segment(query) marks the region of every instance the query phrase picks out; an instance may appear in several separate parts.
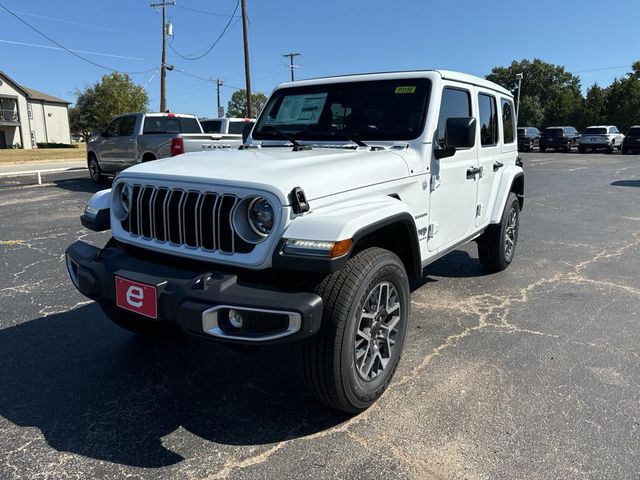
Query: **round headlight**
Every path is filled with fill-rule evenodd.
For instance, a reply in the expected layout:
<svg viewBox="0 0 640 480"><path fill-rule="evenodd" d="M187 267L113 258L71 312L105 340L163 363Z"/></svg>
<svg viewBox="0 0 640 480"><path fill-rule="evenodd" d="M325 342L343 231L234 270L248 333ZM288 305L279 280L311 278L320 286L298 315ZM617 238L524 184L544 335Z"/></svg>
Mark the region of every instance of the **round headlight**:
<svg viewBox="0 0 640 480"><path fill-rule="evenodd" d="M253 231L261 237L267 237L273 228L275 216L273 206L263 197L257 197L249 203L247 210L247 217L249 225Z"/></svg>
<svg viewBox="0 0 640 480"><path fill-rule="evenodd" d="M118 200L120 205L124 212L128 215L130 209L131 199L131 186L127 184L123 184L119 191L118 196Z"/></svg>
<svg viewBox="0 0 640 480"><path fill-rule="evenodd" d="M113 211L117 219L121 221L125 220L129 214L131 202L132 194L132 190L131 186L125 183L120 183L116 188L114 202L113 207Z"/></svg>

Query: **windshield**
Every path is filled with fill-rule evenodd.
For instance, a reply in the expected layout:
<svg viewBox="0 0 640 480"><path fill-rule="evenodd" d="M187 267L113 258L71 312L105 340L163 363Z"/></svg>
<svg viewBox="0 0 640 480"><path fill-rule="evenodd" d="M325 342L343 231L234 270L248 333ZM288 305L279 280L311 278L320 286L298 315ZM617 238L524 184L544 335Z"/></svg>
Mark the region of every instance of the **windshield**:
<svg viewBox="0 0 640 480"><path fill-rule="evenodd" d="M640 136L640 127L633 127L635 128L631 128L628 133L628 136Z"/></svg>
<svg viewBox="0 0 640 480"><path fill-rule="evenodd" d="M253 138L260 140L285 139L285 135L298 139L323 140L343 140L345 136L362 140L409 140L417 138L423 129L430 84L427 79L406 79L353 82L286 88L274 92L263 112L252 134Z"/></svg>
<svg viewBox="0 0 640 480"><path fill-rule="evenodd" d="M556 136L563 135L565 131L561 128L548 128L546 129L545 129L543 134L547 136Z"/></svg>
<svg viewBox="0 0 640 480"><path fill-rule="evenodd" d="M587 128L584 133L584 134L591 135L601 134L605 134L607 133L607 129L605 128Z"/></svg>

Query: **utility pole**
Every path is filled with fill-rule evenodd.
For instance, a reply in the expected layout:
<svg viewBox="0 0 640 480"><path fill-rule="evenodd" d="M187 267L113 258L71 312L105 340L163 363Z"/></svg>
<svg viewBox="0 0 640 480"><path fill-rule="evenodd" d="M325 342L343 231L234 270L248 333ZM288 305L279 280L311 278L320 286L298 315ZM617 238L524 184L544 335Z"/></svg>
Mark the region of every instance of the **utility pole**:
<svg viewBox="0 0 640 480"><path fill-rule="evenodd" d="M291 53L281 55L284 57L289 57L290 59L290 65L289 67L291 71L291 81L294 81L294 69L300 66L294 64L294 57L299 56L301 56L301 53L295 52L289 52Z"/></svg>
<svg viewBox="0 0 640 480"><path fill-rule="evenodd" d="M167 5L171 6L175 6L175 0L171 3L167 4L167 0L162 0L162 3L151 3L150 6L155 8L162 7L162 45L161 64L160 87L160 111L163 112L166 110L166 69L167 71L166 62L166 37L167 33L166 14L166 9Z"/></svg>
<svg viewBox="0 0 640 480"><path fill-rule="evenodd" d="M241 6L243 30L244 52L245 69L246 89L246 108L247 118L252 118L252 100L251 89L250 70L249 57L248 34L248 25L246 11L246 0L241 0Z"/></svg>
<svg viewBox="0 0 640 480"><path fill-rule="evenodd" d="M221 106L220 103L220 87L223 85L223 81L219 79L216 79L217 95L217 105L218 117L221 118L224 116L224 110Z"/></svg>
<svg viewBox="0 0 640 480"><path fill-rule="evenodd" d="M521 85L523 77L523 73L518 73L517 75L516 73L516 78L518 81L518 92L516 110L516 122L518 122L519 110L520 103Z"/></svg>

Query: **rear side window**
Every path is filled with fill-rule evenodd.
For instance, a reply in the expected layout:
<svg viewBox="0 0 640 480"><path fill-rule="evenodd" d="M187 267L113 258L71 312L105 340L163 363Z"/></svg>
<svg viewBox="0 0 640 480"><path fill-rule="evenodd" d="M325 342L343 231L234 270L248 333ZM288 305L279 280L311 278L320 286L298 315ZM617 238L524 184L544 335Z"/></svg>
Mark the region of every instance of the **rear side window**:
<svg viewBox="0 0 640 480"><path fill-rule="evenodd" d="M546 136L559 136L564 135L564 129L562 128L555 127L551 128L546 128L543 133Z"/></svg>
<svg viewBox="0 0 640 480"><path fill-rule="evenodd" d="M145 120L143 134L182 133L202 133L197 120L194 118L162 117L147 117Z"/></svg>
<svg viewBox="0 0 640 480"><path fill-rule="evenodd" d="M628 133L629 136L640 136L640 127L634 127L630 129Z"/></svg>
<svg viewBox="0 0 640 480"><path fill-rule="evenodd" d="M498 138L498 123L495 97L485 94L479 94L479 110L480 124L481 144L483 146L492 146L497 144Z"/></svg>
<svg viewBox="0 0 640 480"><path fill-rule="evenodd" d="M523 128L518 128L517 131L518 135L525 135L527 134L527 130ZM532 133L534 132L530 132L528 133Z"/></svg>
<svg viewBox="0 0 640 480"><path fill-rule="evenodd" d="M119 136L124 136L128 137L133 136L135 126L136 122L136 116L128 116L122 118L121 126L120 129Z"/></svg>
<svg viewBox="0 0 640 480"><path fill-rule="evenodd" d="M207 120L201 122L201 125L205 133L220 133L221 131L222 121L220 120Z"/></svg>
<svg viewBox="0 0 640 480"><path fill-rule="evenodd" d="M501 99L502 109L502 121L504 136L504 143L509 144L514 142L514 133L515 123L513 115L513 110L512 103L505 99Z"/></svg>
<svg viewBox="0 0 640 480"><path fill-rule="evenodd" d="M470 93L466 90L446 87L443 92L438 123L437 138L438 143L441 147L445 147L445 133L446 121L448 118L471 117L471 110Z"/></svg>
<svg viewBox="0 0 640 480"><path fill-rule="evenodd" d="M229 127L229 134L242 134L243 131L246 125L252 125L256 122L230 122Z"/></svg>

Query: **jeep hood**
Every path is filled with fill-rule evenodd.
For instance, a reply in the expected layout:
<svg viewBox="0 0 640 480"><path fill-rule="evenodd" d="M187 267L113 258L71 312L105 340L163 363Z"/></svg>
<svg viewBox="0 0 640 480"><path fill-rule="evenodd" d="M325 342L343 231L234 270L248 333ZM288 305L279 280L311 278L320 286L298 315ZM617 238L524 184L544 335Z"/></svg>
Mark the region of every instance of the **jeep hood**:
<svg viewBox="0 0 640 480"><path fill-rule="evenodd" d="M300 187L304 190L308 201L343 192L407 177L410 171L403 157L398 153L388 150L320 148L295 152L289 147L270 147L258 149L236 150L220 150L208 152L189 153L133 166L119 174L119 178L133 177L137 179L166 179L167 186L177 181L255 188L272 192L279 197L283 205L289 204L288 195L294 187Z"/></svg>

